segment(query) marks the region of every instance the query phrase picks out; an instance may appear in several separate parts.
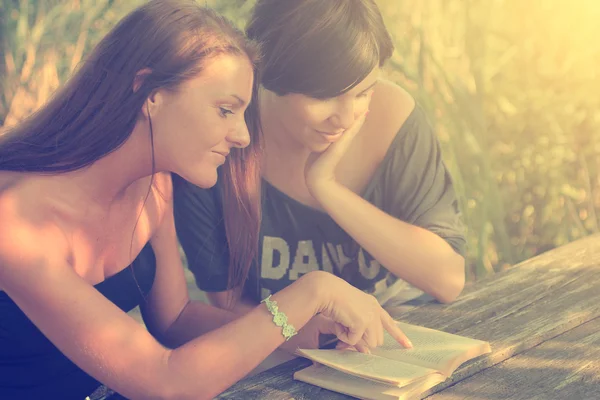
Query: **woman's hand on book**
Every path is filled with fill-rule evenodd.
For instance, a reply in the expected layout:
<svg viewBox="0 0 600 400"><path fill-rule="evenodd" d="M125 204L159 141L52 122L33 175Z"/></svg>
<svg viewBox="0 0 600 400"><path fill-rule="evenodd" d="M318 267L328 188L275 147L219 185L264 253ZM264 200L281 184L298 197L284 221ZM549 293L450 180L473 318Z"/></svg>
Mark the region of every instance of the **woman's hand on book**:
<svg viewBox="0 0 600 400"><path fill-rule="evenodd" d="M293 354L298 349L318 349L320 346L320 335L335 335L335 327L336 323L331 319L321 314L318 314L313 317L303 328L299 330L298 334L293 337L282 346L283 349Z"/></svg>
<svg viewBox="0 0 600 400"><path fill-rule="evenodd" d="M338 339L354 347L360 352L369 352L369 349L382 345L384 340L384 329L403 346L408 348L412 347L411 342L398 327L394 320L379 304L374 296L365 293L332 274L321 271L310 272L316 279L317 284L324 289L320 291L322 299L321 304L317 311L335 322L334 331Z"/></svg>

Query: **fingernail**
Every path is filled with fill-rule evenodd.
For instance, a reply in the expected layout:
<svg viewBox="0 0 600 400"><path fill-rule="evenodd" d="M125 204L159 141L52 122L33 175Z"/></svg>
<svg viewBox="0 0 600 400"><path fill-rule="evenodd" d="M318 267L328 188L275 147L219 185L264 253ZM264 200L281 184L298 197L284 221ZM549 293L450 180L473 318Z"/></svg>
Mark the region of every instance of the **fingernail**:
<svg viewBox="0 0 600 400"><path fill-rule="evenodd" d="M408 348L413 348L413 345L411 341L410 340L406 340L408 341L406 342L408 346Z"/></svg>

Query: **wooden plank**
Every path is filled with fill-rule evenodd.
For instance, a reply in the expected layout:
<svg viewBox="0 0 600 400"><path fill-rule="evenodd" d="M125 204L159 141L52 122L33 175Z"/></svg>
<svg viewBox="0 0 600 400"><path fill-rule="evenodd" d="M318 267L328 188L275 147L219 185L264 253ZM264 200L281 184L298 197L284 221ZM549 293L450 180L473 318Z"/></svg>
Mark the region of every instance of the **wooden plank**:
<svg viewBox="0 0 600 400"><path fill-rule="evenodd" d="M574 275L589 267L597 267L600 260L600 236L594 236L548 252L529 260L503 272L488 277L466 288L458 300L448 305L433 303L408 312L390 310L393 316L412 320L421 323L430 321L434 316L436 326L453 332L457 332L474 323L477 318L485 320L491 317L498 317L502 310L509 312L524 299L529 303L533 303L547 294L546 290L558 284L564 283ZM461 311L462 317L458 320L450 313L454 311Z"/></svg>
<svg viewBox="0 0 600 400"><path fill-rule="evenodd" d="M458 399L481 400L496 400L565 399L600 399L600 318L597 318L542 344L481 372L441 392L426 398L430 400L454 400Z"/></svg>
<svg viewBox="0 0 600 400"><path fill-rule="evenodd" d="M407 322L489 341L493 350L491 354L465 364L454 373L451 379L435 387L429 394L439 391L484 369L502 362L515 355L521 353L571 329L600 316L600 236L593 236L566 245L526 261L508 270L482 280L466 288L459 300L449 305L434 303L414 308L407 312L403 309L390 310L393 316ZM293 360L276 368L242 381L228 390L220 398L241 398L288 399L315 398L314 386L292 381L293 371L308 365L306 360ZM319 399L336 399L349 398L326 391L319 391Z"/></svg>
<svg viewBox="0 0 600 400"><path fill-rule="evenodd" d="M284 399L307 400L311 399L345 400L350 398L350 397L323 389L315 386L293 380L292 376L295 371L302 369L311 365L311 361L303 358L299 358L287 362L239 383L220 395L217 399L242 400L277 400Z"/></svg>
<svg viewBox="0 0 600 400"><path fill-rule="evenodd" d="M537 257L504 274L496 281L492 281L484 287L475 289L456 303L448 306L434 305L428 308L421 308L419 314L408 313L403 320L487 341L491 344L493 352L489 355L465 364L457 370L449 380L435 387L430 393L438 391L479 371L496 364L595 318L600 316L600 241L596 238L575 242L556 252L548 252L545 257ZM519 287L516 292L510 287Z"/></svg>

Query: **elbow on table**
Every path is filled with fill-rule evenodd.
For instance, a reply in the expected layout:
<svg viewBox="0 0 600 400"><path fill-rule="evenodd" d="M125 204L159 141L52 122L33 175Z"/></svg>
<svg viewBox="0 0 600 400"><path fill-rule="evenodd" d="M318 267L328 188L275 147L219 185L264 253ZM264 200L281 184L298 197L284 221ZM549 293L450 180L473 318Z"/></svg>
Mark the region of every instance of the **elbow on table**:
<svg viewBox="0 0 600 400"><path fill-rule="evenodd" d="M127 397L134 399L171 400L209 400L214 398L227 388L217 379L211 379L210 373L201 374L202 378L192 381L186 379L175 369L170 366L171 358L176 350L166 349L162 361L163 368L157 375L157 379L153 380L151 385L146 386L146 392L137 396Z"/></svg>
<svg viewBox="0 0 600 400"><path fill-rule="evenodd" d="M193 396L188 393L182 393L182 390L179 388L172 388L172 390L163 390L160 395L152 398L152 399L163 400L207 400L214 399L215 396L220 393L207 394L209 393L195 393Z"/></svg>
<svg viewBox="0 0 600 400"><path fill-rule="evenodd" d="M440 302L446 304L450 303L456 300L464 289L465 283L465 261L463 257L455 253L454 253L447 265L448 274L444 276L443 284L438 287L432 295Z"/></svg>
<svg viewBox="0 0 600 400"><path fill-rule="evenodd" d="M227 388L216 389L215 387L211 387L211 382L207 379L202 391L191 391L190 388L185 388L184 385L171 383L176 380L174 380L170 383L166 383L156 392L149 396L140 397L144 399L168 400L208 400L213 399Z"/></svg>

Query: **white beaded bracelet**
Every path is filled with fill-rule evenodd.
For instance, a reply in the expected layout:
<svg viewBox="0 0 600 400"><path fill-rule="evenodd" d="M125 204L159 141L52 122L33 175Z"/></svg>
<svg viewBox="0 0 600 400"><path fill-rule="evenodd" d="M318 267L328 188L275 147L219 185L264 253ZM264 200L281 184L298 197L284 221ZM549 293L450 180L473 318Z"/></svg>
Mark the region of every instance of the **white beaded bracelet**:
<svg viewBox="0 0 600 400"><path fill-rule="evenodd" d="M275 325L282 328L282 334L287 342L292 336L298 334L293 326L293 325L287 323L287 317L284 313L279 311L278 308L277 302L273 300L270 300L271 296L270 295L260 302L265 304L268 310L273 316L273 321Z"/></svg>

